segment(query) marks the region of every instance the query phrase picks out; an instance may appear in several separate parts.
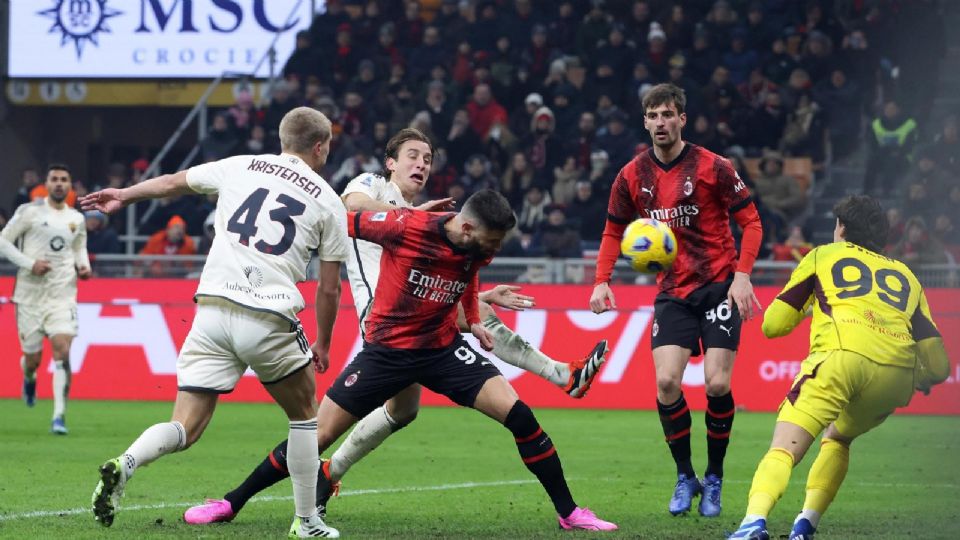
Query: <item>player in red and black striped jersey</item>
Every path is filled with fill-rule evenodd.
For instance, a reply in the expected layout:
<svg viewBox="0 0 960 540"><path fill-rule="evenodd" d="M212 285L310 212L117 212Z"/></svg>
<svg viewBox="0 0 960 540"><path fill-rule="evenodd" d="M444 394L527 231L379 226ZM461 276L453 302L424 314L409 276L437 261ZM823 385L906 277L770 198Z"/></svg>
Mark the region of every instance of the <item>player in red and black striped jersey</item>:
<svg viewBox="0 0 960 540"><path fill-rule="evenodd" d="M655 145L623 166L612 186L607 221L598 258L596 280L589 306L597 314L617 307L609 282L626 225L638 217L657 219L669 225L677 237L678 255L673 265L659 276L652 336L653 356L656 370L658 408L667 442L677 466L678 480L668 508L675 515L690 511L692 497L702 493L698 511L708 517L719 515L724 458L732 426L734 409L730 380L742 319L749 320L759 306L749 278L763 237L759 216L748 190L728 160L705 149L682 140L681 130L686 121L684 91L668 83L654 86L643 99L644 123ZM708 465L701 485L691 464L690 438L691 416L681 389L682 376L690 357L699 355L703 349L707 407ZM731 215L743 229L740 254L736 250L730 224Z"/></svg>
<svg viewBox="0 0 960 540"><path fill-rule="evenodd" d="M488 189L469 197L460 213L428 213L407 208L377 212L352 212L348 214L348 235L381 245L380 275L370 314L365 318L364 348L329 388L318 413L318 439L323 450L355 423L405 388L417 382L463 406L472 407L502 423L514 436L523 462L538 479L554 503L561 527L611 531L617 526L596 517L590 510L576 506L567 486L557 452L533 414L494 365L484 359L463 340L457 323L458 303L462 305L471 332L487 351L494 347L493 335L480 321L478 306L478 270L493 258L507 232L516 225L516 219L505 197Z"/></svg>

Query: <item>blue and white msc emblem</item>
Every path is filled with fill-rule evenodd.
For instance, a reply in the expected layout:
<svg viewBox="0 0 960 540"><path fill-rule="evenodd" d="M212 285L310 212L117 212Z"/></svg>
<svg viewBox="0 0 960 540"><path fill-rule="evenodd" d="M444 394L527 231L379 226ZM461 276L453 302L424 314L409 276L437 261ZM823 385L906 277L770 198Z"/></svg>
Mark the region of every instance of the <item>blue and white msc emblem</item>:
<svg viewBox="0 0 960 540"><path fill-rule="evenodd" d="M61 48L72 38L79 61L85 41L89 41L98 47L98 34L102 32L107 33L112 32L107 24L107 19L123 14L118 10L106 7L107 0L52 0L55 6L37 13L55 21L47 33L61 32Z"/></svg>
<svg viewBox="0 0 960 540"><path fill-rule="evenodd" d="M387 212L379 212L372 215L369 219L369 221L375 222L379 221L380 222L385 221L387 216Z"/></svg>

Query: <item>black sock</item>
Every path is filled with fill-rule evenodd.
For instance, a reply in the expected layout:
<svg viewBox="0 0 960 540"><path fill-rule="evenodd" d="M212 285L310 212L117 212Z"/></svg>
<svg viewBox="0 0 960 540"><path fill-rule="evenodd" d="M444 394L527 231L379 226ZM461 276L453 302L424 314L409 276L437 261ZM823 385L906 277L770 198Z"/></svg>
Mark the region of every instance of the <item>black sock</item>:
<svg viewBox="0 0 960 540"><path fill-rule="evenodd" d="M657 401L658 410L666 441L676 464L678 474L683 474L693 478L695 474L691 462L691 446L690 441L691 415L682 392L680 398L674 403L670 405L665 405Z"/></svg>
<svg viewBox="0 0 960 540"><path fill-rule="evenodd" d="M732 393L728 393L721 396L707 396L707 408L705 419L707 434L708 464L705 474L713 474L719 477L723 477L723 464L728 444L734 418L735 408Z"/></svg>
<svg viewBox="0 0 960 540"><path fill-rule="evenodd" d="M508 428L514 436L521 457L526 466L538 479L550 497L558 514L562 517L567 517L577 508L567 485L560 460L548 435L543 431L529 407L523 402L518 400L508 414L503 425Z"/></svg>
<svg viewBox="0 0 960 540"><path fill-rule="evenodd" d="M239 512L248 501L255 495L289 476L286 459L287 440L284 440L256 467L240 486L225 495L224 498L231 503L232 508L235 513Z"/></svg>

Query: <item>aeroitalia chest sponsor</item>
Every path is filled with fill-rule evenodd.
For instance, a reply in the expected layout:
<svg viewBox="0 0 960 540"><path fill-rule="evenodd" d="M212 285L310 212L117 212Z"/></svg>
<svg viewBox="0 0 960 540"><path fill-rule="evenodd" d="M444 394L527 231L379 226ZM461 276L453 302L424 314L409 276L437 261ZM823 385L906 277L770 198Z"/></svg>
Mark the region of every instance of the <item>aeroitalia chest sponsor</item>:
<svg viewBox="0 0 960 540"><path fill-rule="evenodd" d="M146 78L153 77L212 78L224 71L247 73L252 71L268 47L276 32L290 32L308 27L311 20L311 0L32 0L10 2L10 25L8 53L9 74L13 77L75 77ZM288 58L293 49L294 39L283 35L276 45L277 58ZM266 61L259 76L268 76Z"/></svg>
<svg viewBox="0 0 960 540"><path fill-rule="evenodd" d="M176 359L189 330L197 306L191 301L197 282L189 280L96 280L80 282L78 314L80 330L70 354L75 373L70 397L78 399L172 400L176 392ZM524 285L523 292L537 297L537 309L517 313L500 310L501 319L533 345L559 361L569 361L587 354L599 339L608 339L612 349L587 398L574 401L554 386L518 368L500 362L476 346L476 350L492 360L530 406L633 409L652 409L655 405L656 385L650 349L654 287L614 286L620 311L596 315L585 308L592 288L585 285ZM733 377L733 391L738 405L748 410L775 411L792 383L808 350L808 321L787 337L768 341L760 332L760 319L745 323ZM916 394L906 413L960 414L960 290L935 289L925 291L953 362L950 381L935 388L929 397ZM8 302L14 286L14 278L0 278L0 354L12 361L0 362L0 398L17 398L20 394L19 346L14 305ZM344 294L337 320L331 352L331 369L318 377L319 392L325 391L362 346L356 315L349 292ZM705 408L702 358L693 358L683 377L685 395L693 408ZM267 401L271 399L249 372L226 400L245 401ZM50 350L46 348L38 388L41 399L50 395ZM423 283L448 294L467 285L423 276ZM780 289L757 286L756 291L762 305L768 306ZM310 339L315 323L312 305L299 314ZM424 404L450 405L446 398L425 391ZM304 298L314 299L315 283L301 285Z"/></svg>

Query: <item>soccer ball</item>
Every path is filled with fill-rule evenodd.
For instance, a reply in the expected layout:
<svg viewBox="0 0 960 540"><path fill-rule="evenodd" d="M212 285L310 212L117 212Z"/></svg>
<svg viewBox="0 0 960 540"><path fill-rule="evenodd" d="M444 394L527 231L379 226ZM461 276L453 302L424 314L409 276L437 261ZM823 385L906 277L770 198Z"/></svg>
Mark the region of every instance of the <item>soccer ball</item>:
<svg viewBox="0 0 960 540"><path fill-rule="evenodd" d="M677 255L677 244L675 236L671 229L663 223L654 219L641 218L634 221L627 226L621 244L621 251L623 255L630 259L632 267L639 272L654 274L661 272L670 267Z"/></svg>

